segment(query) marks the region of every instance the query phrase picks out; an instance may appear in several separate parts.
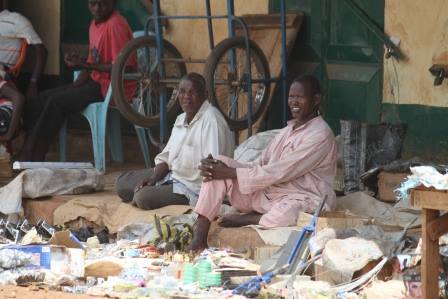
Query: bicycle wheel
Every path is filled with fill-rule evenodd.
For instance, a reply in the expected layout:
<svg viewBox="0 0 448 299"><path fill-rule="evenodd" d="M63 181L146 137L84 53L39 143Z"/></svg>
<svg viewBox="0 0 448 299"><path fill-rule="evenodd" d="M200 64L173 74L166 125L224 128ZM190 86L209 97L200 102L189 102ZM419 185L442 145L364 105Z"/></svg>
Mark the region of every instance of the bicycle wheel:
<svg viewBox="0 0 448 299"><path fill-rule="evenodd" d="M154 36L144 36L132 40L121 50L113 66L111 78L112 84L113 96L117 107L125 118L136 125L143 127L151 127L159 124L160 118L160 96L162 88L166 88L167 96L166 110L168 118L176 116L180 109L180 106L177 99L177 87L181 78L186 72L186 67L184 62L177 60L182 58L178 50L169 42L164 39L164 52L162 58L162 62L158 63L156 57L156 41ZM161 77L160 67L163 62L165 72L165 76Z"/></svg>
<svg viewBox="0 0 448 299"><path fill-rule="evenodd" d="M229 125L232 130L241 130L248 127L247 121L248 113L248 81L246 49L244 37L234 37L223 40L212 51L208 58L205 66L204 73L211 102L219 109L226 119ZM255 123L261 116L266 106L270 92L270 83L256 81L251 83L252 91L252 123ZM261 49L257 46L255 42L250 41L251 69L251 80L261 80L270 78L269 67L268 63Z"/></svg>

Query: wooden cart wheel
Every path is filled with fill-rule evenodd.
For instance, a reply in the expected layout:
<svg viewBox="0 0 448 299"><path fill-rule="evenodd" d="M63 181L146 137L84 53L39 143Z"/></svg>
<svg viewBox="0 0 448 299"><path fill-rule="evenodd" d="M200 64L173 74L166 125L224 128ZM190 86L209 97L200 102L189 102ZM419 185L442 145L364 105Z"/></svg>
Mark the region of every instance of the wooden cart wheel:
<svg viewBox="0 0 448 299"><path fill-rule="evenodd" d="M247 61L246 52L245 41L244 37L234 37L223 40L212 51L207 59L204 71L210 101L219 109L226 119L229 125L232 130L242 130L248 127L247 119L248 115L248 74L246 70ZM255 123L261 116L267 104L270 93L270 83L262 82L252 82L252 123ZM250 41L251 69L251 80L270 79L269 65L263 52L254 41Z"/></svg>
<svg viewBox="0 0 448 299"><path fill-rule="evenodd" d="M132 123L142 127L149 127L158 125L160 120L160 96L162 88L165 88L167 93L167 104L166 109L168 118L172 118L176 116L180 110L180 106L177 99L177 90L178 84L182 76L186 74L186 67L184 62L177 60L183 58L178 50L169 42L164 39L164 52L162 58L162 62L157 63L156 54L156 41L154 36L144 36L132 40L121 50L113 66L111 77L113 96L117 107L124 117ZM160 64L163 63L165 71L165 76L160 75Z"/></svg>

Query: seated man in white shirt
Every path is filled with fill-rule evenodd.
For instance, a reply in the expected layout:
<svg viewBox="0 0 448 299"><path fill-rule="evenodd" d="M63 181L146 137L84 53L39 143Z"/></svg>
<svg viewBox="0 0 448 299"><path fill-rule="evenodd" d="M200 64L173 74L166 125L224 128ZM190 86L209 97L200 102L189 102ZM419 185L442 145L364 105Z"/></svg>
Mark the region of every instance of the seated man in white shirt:
<svg viewBox="0 0 448 299"><path fill-rule="evenodd" d="M13 82L14 77L18 75L21 65L25 59L25 53L31 49L35 57L33 70L26 95L28 100L37 94L37 84L40 78L46 63L47 51L41 40L35 31L31 23L23 16L17 13L8 11L9 4L7 0L0 0L0 143L7 143L15 136L18 131L22 112L25 102L25 98L22 94L16 87Z"/></svg>
<svg viewBox="0 0 448 299"><path fill-rule="evenodd" d="M26 99L31 99L36 95L38 90L37 85L45 66L47 57L47 51L41 40L29 20L20 14L15 12L8 11L9 1L5 0L0 0L0 79L8 80L8 74L13 76L17 74L21 64L24 60L23 53L27 53L32 52L35 57L32 73L26 94ZM23 49L25 46L27 49Z"/></svg>
<svg viewBox="0 0 448 299"><path fill-rule="evenodd" d="M198 166L201 160L211 154L212 156L223 155L233 156L234 142L234 137L221 113L208 102L204 78L199 73L189 73L182 78L179 87L179 102L184 112L177 117L169 140L163 151L155 157L156 166L151 169L125 172L118 177L116 184L117 192L124 202L131 202L140 208L146 210L159 208L169 205L190 205L194 206L197 200L202 181Z"/></svg>

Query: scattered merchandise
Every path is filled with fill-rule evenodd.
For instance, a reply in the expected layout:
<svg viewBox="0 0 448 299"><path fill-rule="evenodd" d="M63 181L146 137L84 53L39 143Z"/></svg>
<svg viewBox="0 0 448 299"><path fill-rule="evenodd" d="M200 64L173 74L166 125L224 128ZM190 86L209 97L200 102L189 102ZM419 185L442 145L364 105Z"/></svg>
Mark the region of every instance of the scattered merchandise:
<svg viewBox="0 0 448 299"><path fill-rule="evenodd" d="M119 207L110 215L105 207L114 202L72 200L53 214L59 225L51 225L43 219L32 225L27 219L18 220L10 217L0 218L0 285L32 285L74 294L120 298L315 298L323 299L356 298L421 298L422 291L420 270L422 243L419 234L420 212L409 208L403 200L393 204L379 200L366 192L353 192L337 199L337 211L320 213L324 200L314 215L300 213L296 227L270 229L254 227L270 254L255 262L249 259L250 253L226 248L209 248L199 252L184 252L193 237L193 228L197 215L181 207L168 207L148 213L123 213ZM409 188L420 184L448 190L446 176L429 167L412 167L412 173L400 189L401 194L406 194ZM448 236L441 236L440 241L440 293L448 292ZM94 215L96 220L75 229L66 229L67 220L80 215L69 211L83 207L85 219L90 221L88 215ZM393 198L388 187L388 195L383 198L392 202Z"/></svg>
<svg viewBox="0 0 448 299"><path fill-rule="evenodd" d="M411 167L410 169L412 174L406 179L396 191L398 199L408 202L409 200L409 192L411 189L422 185L426 187L432 187L439 190L448 190L448 174L443 174L438 171L435 167L431 166L418 166L416 167Z"/></svg>

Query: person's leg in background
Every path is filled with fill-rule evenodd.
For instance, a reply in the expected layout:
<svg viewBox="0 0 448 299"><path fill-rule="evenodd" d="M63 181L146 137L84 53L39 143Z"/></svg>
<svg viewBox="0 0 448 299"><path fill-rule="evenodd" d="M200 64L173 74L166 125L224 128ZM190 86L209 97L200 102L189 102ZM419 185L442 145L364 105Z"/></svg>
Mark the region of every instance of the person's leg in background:
<svg viewBox="0 0 448 299"><path fill-rule="evenodd" d="M91 80L81 86L76 88L68 87L64 90L58 89L44 93L42 97L38 97L38 101L35 105L42 108L38 116L31 116L28 126L29 131L19 159L23 161L44 161L50 145L55 138L64 120L71 114L82 111L89 104L93 102L103 100L100 85Z"/></svg>

